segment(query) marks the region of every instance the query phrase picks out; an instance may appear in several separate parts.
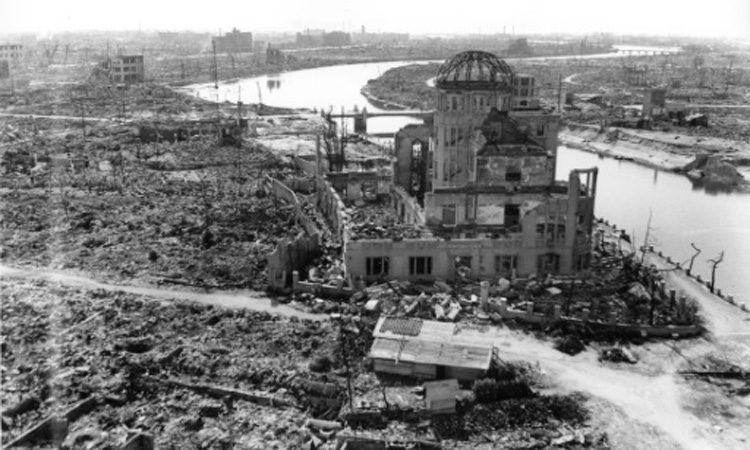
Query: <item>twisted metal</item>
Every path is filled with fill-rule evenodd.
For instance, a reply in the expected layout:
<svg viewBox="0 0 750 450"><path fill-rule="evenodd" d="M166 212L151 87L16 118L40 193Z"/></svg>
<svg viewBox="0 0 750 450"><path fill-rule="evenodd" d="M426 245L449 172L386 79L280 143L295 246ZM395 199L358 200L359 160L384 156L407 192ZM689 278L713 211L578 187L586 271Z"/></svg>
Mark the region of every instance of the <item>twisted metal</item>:
<svg viewBox="0 0 750 450"><path fill-rule="evenodd" d="M467 51L455 55L444 63L440 68L435 83L438 88L448 89L450 88L504 90L512 90L515 75L511 67L503 60L492 53L481 51Z"/></svg>

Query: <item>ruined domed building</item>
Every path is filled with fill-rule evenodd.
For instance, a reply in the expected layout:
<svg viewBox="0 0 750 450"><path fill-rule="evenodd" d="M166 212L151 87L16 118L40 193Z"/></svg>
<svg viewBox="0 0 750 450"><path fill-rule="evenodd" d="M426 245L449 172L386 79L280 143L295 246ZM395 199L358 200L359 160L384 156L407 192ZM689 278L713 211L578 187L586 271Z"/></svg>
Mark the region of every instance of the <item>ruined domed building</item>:
<svg viewBox="0 0 750 450"><path fill-rule="evenodd" d="M397 242L368 242L364 240L349 242L345 251L348 273L371 280L380 276L402 279L439 278L453 279L461 269L475 276L525 276L535 273L572 273L588 268L591 251L597 169L573 170L566 182L555 182L555 175L560 117L556 112L543 109L535 95L535 80L533 76L516 74L506 62L491 53L468 51L454 56L442 65L435 80L437 106L431 126L408 126L398 132L395 143L397 160L394 169L394 204L400 219L429 229L431 237Z"/></svg>
<svg viewBox="0 0 750 450"><path fill-rule="evenodd" d="M320 206L340 233L347 279L371 282L384 279L428 281L438 278L452 280L461 275L490 279L537 274L571 274L588 269L591 257L593 217L596 191L597 169L572 170L567 181L555 181L556 162L560 116L553 108L543 108L535 96L535 77L515 73L505 61L490 53L470 51L455 55L442 65L435 80L437 107L432 118L423 125L408 125L396 133L392 178L362 173L329 173L323 177L325 186L319 184L319 199L336 191L335 199L318 201ZM389 198L393 219L369 221L357 210L368 208L366 192L377 192L380 199ZM332 214L333 209L347 213Z"/></svg>

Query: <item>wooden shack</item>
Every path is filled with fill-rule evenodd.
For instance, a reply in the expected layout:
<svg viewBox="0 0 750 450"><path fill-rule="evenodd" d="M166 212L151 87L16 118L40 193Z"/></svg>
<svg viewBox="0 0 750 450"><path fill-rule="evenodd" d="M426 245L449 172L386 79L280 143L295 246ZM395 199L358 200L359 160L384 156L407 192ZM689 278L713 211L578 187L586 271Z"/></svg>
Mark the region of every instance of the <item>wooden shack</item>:
<svg viewBox="0 0 750 450"><path fill-rule="evenodd" d="M461 381L474 381L489 369L493 355L492 336L475 340L467 337L466 333L461 334L461 324L447 323L410 318L380 317L374 333L375 340L368 355L372 359L375 372L413 377L427 380L452 378Z"/></svg>
<svg viewBox="0 0 750 450"><path fill-rule="evenodd" d="M453 379L428 382L424 382L425 392L425 400L427 408L432 414L452 414L456 412L456 397L459 392L459 386L457 380Z"/></svg>

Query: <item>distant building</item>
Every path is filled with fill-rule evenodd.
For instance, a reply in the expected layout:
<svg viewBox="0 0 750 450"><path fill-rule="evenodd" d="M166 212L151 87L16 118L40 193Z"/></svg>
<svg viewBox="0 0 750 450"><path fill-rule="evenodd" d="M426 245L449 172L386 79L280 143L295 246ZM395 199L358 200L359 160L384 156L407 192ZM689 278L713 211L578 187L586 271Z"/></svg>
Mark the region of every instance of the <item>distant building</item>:
<svg viewBox="0 0 750 450"><path fill-rule="evenodd" d="M9 65L14 66L18 65L22 59L24 54L23 45L19 44L0 44L0 61L8 61Z"/></svg>
<svg viewBox="0 0 750 450"><path fill-rule="evenodd" d="M645 89L643 100L643 110L642 114L644 118L649 119L668 115L667 114L666 99L666 89L657 88Z"/></svg>
<svg viewBox="0 0 750 450"><path fill-rule="evenodd" d="M144 57L141 55L122 55L109 59L105 64L107 67L110 80L116 83L139 83L144 81L145 77Z"/></svg>
<svg viewBox="0 0 750 450"><path fill-rule="evenodd" d="M10 78L10 65L8 61L6 60L0 60L0 79L6 79Z"/></svg>
<svg viewBox="0 0 750 450"><path fill-rule="evenodd" d="M325 34L325 30L315 29L307 29L303 32L299 32L297 33L295 42L296 46L304 48L311 47L319 47L323 45L323 39Z"/></svg>
<svg viewBox="0 0 750 450"><path fill-rule="evenodd" d="M324 46L329 47L338 47L342 46L351 45L351 34L339 31L333 31L325 34L323 40Z"/></svg>
<svg viewBox="0 0 750 450"><path fill-rule="evenodd" d="M320 47L337 47L351 45L352 41L351 34L339 31L327 32L323 30L313 30L307 29L302 33L297 33L296 41L296 45L301 48Z"/></svg>
<svg viewBox="0 0 750 450"><path fill-rule="evenodd" d="M274 48L269 44L266 50L266 63L270 65L280 65L284 64L285 60L284 54L280 49Z"/></svg>
<svg viewBox="0 0 750 450"><path fill-rule="evenodd" d="M351 35L352 43L357 44L392 44L401 43L409 40L411 36L407 33L370 33L366 32L365 27L362 27L362 31L359 33L355 33Z"/></svg>
<svg viewBox="0 0 750 450"><path fill-rule="evenodd" d="M181 54L189 54L198 53L210 48L211 37L209 33L200 33L188 31L182 31L180 32L158 32L158 38L160 49L164 51Z"/></svg>
<svg viewBox="0 0 750 450"><path fill-rule="evenodd" d="M217 53L247 53L253 51L253 38L251 32L241 32L235 28L229 33L227 33L223 36L214 37L214 41Z"/></svg>

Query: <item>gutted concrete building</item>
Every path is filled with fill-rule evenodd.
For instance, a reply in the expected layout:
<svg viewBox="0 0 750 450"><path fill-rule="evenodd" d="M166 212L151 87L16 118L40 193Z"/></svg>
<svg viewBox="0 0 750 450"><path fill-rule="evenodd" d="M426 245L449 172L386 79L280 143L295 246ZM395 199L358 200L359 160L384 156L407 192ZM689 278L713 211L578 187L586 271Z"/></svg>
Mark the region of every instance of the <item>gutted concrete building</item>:
<svg viewBox="0 0 750 450"><path fill-rule="evenodd" d="M217 36L213 38L216 52L221 53L245 53L253 51L253 36L251 32L242 32L235 28L231 32L227 33L222 36Z"/></svg>
<svg viewBox="0 0 750 450"><path fill-rule="evenodd" d="M144 81L145 77L145 68L143 55L121 55L110 59L105 63L109 71L109 78L116 83L140 83Z"/></svg>
<svg viewBox="0 0 750 450"><path fill-rule="evenodd" d="M395 159L389 179L382 174L357 171L328 173L319 179L319 205L340 234L347 277L371 282L390 279L415 281L452 280L462 277L491 279L538 274L571 274L589 269L597 176L597 168L570 171L565 181L556 181L555 176L560 116L555 110L543 108L535 95L535 79L529 75L518 75L501 59L489 53L472 51L458 54L443 64L436 78L437 109L425 125L408 125L397 132L394 144ZM374 198L388 203L387 212L380 206L367 213ZM362 223L362 217L377 217L370 223Z"/></svg>
<svg viewBox="0 0 750 450"><path fill-rule="evenodd" d="M0 44L0 61L7 61L10 66L16 66L20 64L20 62L23 60L24 54L23 44Z"/></svg>
<svg viewBox="0 0 750 450"><path fill-rule="evenodd" d="M431 126L409 126L399 131L395 141L396 157L393 174L392 202L402 221L429 229L430 237L397 241L373 240L348 240L344 249L348 273L371 281L383 277L415 280L454 279L460 271L479 277L526 275L534 273L571 273L586 269L589 265L597 169L573 170L565 182L555 181L559 114L541 108L535 96L535 81L531 75L518 75L500 58L486 52L464 52L448 60L440 69L436 79L437 108Z"/></svg>

